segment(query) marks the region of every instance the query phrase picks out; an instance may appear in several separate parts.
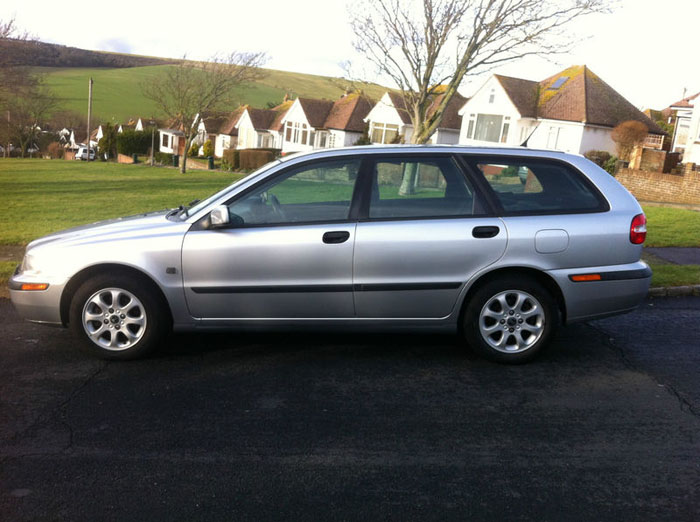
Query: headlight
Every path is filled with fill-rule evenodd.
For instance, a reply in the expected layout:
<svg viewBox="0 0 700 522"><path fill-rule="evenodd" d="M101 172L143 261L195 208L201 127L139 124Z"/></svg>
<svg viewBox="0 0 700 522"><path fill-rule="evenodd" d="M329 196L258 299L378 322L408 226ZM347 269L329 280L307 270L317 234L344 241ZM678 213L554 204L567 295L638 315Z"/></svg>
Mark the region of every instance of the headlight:
<svg viewBox="0 0 700 522"><path fill-rule="evenodd" d="M28 255L25 255L21 263L20 267L20 271L23 272L31 270L33 270L33 260L32 256Z"/></svg>

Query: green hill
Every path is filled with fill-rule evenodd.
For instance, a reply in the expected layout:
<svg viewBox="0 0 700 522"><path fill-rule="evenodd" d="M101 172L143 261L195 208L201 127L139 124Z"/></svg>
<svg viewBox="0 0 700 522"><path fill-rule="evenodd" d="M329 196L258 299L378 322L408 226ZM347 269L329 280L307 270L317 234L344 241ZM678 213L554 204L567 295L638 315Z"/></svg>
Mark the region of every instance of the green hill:
<svg viewBox="0 0 700 522"><path fill-rule="evenodd" d="M93 107L94 121L108 121L123 122L134 117L162 117L152 101L144 97L140 87L142 83L159 74L170 64L153 66L122 68L62 68L40 67L33 68L38 72L45 73L46 84L52 88L59 98L62 110L70 110L83 114L87 113L88 78L94 78L93 95ZM266 73L265 77L251 84L242 85L234 91L237 99L243 104L249 104L254 107L264 108L270 103L279 104L283 99L286 92L293 97L304 97L334 99L339 98L349 84L346 80L321 76L268 69L264 69ZM363 84L358 86L371 98L378 100L387 88L374 84Z"/></svg>

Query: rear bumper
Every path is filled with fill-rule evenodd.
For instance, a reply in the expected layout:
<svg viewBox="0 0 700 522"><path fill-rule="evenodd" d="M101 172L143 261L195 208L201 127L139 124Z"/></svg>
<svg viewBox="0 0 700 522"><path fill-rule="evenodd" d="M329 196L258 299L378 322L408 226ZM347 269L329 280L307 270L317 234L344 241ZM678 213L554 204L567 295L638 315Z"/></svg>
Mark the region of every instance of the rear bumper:
<svg viewBox="0 0 700 522"><path fill-rule="evenodd" d="M577 322L630 312L636 308L647 295L651 280L652 271L646 263L640 261L632 264L552 270L548 272L556 281L563 293L566 309L567 323ZM578 282L572 281L571 277L582 274L597 274L601 276L600 280Z"/></svg>
<svg viewBox="0 0 700 522"><path fill-rule="evenodd" d="M25 319L34 322L61 325L62 323L60 315L60 302L61 296L65 283L57 284L51 282L46 290L38 291L33 291L19 290L22 283L32 282L37 282L16 274L8 282L10 298L15 308L20 316Z"/></svg>

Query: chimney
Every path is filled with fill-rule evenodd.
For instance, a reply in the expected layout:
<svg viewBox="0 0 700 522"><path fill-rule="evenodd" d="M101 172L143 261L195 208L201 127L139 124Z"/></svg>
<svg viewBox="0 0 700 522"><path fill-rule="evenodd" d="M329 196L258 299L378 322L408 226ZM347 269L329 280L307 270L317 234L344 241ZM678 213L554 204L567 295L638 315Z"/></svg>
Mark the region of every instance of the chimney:
<svg viewBox="0 0 700 522"><path fill-rule="evenodd" d="M288 93L285 92L284 98L283 99L283 103L287 102L289 100L289 96Z"/></svg>
<svg viewBox="0 0 700 522"><path fill-rule="evenodd" d="M683 94L682 99L685 99L686 98L687 88L684 87L683 90Z"/></svg>

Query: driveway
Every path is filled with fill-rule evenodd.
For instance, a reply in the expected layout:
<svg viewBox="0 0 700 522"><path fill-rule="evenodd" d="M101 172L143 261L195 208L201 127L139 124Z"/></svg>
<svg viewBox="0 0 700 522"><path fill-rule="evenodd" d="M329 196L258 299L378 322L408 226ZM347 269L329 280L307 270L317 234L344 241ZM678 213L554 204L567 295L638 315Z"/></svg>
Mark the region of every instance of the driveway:
<svg viewBox="0 0 700 522"><path fill-rule="evenodd" d="M68 331L21 323L6 299L0 299L0 519L5 520L500 520L700 520L700 349L700 298L648 300L636 314L563 328L551 350L533 364L517 367L498 366L466 355L453 336L263 334L253 335L182 335L172 340L169 350L147 361L110 363L94 360L76 350Z"/></svg>

